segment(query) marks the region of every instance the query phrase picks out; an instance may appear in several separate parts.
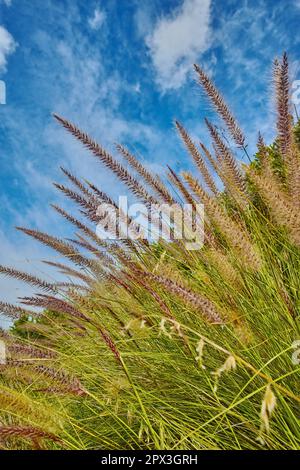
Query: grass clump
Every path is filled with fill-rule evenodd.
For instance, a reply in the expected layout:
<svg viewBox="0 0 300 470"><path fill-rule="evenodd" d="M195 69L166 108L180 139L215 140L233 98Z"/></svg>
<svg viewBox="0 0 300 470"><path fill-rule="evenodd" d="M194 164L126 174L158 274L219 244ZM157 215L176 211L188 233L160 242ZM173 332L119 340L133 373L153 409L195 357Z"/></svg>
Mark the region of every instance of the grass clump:
<svg viewBox="0 0 300 470"><path fill-rule="evenodd" d="M40 293L21 299L21 305L0 304L1 313L16 320L10 332L1 332L7 351L7 362L1 366L0 391L0 443L3 448L146 449L300 449L299 405L300 401L299 366L292 361L293 344L299 337L299 317L300 219L299 210L300 166L299 123L292 123L289 98L288 62L286 55L274 65L274 80L277 108L277 140L269 147L259 136L257 154L251 163L241 166L228 142L207 119L206 125L212 140L212 151L203 144L196 145L180 122L175 122L183 143L196 165L192 173L177 174L171 167L168 174L172 189L145 167L123 145L116 146L121 158L114 157L72 123L55 115L58 122L87 148L97 160L108 168L148 207L152 204L205 204L204 245L201 250L187 250L186 240L164 239L154 242L136 237L142 227L131 223L131 238L110 242L97 238L94 225L104 223L96 209L104 202L115 206L115 202L94 183L83 181L63 168L68 184L55 186L80 209L79 214L71 214L59 206L53 208L74 226L76 233L71 241L31 229L19 228L25 234L48 246L61 255L61 261L44 261L67 277L65 282L52 283L12 268L1 267L2 274L11 276L36 287ZM232 143L248 156L246 138L221 95L199 66L194 66L198 79L226 126Z"/></svg>

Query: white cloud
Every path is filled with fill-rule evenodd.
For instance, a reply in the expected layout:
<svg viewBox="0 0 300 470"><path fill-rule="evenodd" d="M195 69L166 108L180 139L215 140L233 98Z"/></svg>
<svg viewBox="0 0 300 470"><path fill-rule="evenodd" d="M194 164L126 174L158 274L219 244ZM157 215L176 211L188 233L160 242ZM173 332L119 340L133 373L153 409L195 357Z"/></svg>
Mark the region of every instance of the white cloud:
<svg viewBox="0 0 300 470"><path fill-rule="evenodd" d="M184 0L180 8L175 11L172 16L162 18L157 22L151 35L146 38L147 45L149 47L157 77L157 82L163 90L180 87L186 79L188 71L190 70L193 62L197 59L198 55L204 52L209 46L209 30L211 0Z"/></svg>
<svg viewBox="0 0 300 470"><path fill-rule="evenodd" d="M0 4L1 2L4 3L7 7L11 6L12 2L12 0L0 0Z"/></svg>
<svg viewBox="0 0 300 470"><path fill-rule="evenodd" d="M0 71L5 71L6 69L7 60L7 56L14 52L16 48L16 43L14 39L10 33L2 26L0 26Z"/></svg>
<svg viewBox="0 0 300 470"><path fill-rule="evenodd" d="M99 30L103 24L106 18L106 16L105 12L97 8L96 8L93 15L88 21L89 26L94 30Z"/></svg>

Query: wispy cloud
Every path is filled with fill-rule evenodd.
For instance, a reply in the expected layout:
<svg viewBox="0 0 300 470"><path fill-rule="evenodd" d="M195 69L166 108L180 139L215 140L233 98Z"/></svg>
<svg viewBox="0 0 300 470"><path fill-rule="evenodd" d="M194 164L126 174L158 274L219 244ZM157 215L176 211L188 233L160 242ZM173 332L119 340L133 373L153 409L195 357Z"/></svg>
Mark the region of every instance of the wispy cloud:
<svg viewBox="0 0 300 470"><path fill-rule="evenodd" d="M97 7L94 11L93 16L88 19L88 23L92 30L99 30L102 26L106 18L106 13L98 8Z"/></svg>
<svg viewBox="0 0 300 470"><path fill-rule="evenodd" d="M206 51L209 45L210 21L210 14L211 0L184 0L181 6L173 12L171 16L164 17L158 20L152 32L146 39L151 55L156 74L156 79L158 83L163 90L180 87L186 79L187 73L191 69L191 65L202 52Z"/></svg>
<svg viewBox="0 0 300 470"><path fill-rule="evenodd" d="M12 0L0 0L0 4L3 3L8 7L12 5Z"/></svg>
<svg viewBox="0 0 300 470"><path fill-rule="evenodd" d="M13 37L7 30L7 29L2 26L0 26L0 72L2 72L6 71L7 59L7 57L15 51L17 45Z"/></svg>

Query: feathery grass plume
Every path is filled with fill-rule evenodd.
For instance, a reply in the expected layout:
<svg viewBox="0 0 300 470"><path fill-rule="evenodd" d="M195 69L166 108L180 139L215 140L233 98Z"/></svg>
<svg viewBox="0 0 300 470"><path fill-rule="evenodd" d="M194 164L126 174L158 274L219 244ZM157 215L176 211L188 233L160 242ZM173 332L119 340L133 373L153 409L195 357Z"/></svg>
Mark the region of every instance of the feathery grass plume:
<svg viewBox="0 0 300 470"><path fill-rule="evenodd" d="M212 177L209 172L207 168L204 160L201 154L191 139L189 135L183 126L177 121L174 122L180 135L186 147L191 155L197 166L207 186L212 192L212 193L216 195L218 194L218 190Z"/></svg>
<svg viewBox="0 0 300 470"><path fill-rule="evenodd" d="M300 205L300 159L299 148L296 144L293 132L293 121L291 109L290 96L289 68L287 54L283 53L282 63L276 63L274 67L274 79L276 95L277 119L277 128L280 151L285 163L289 191L296 205Z"/></svg>
<svg viewBox="0 0 300 470"><path fill-rule="evenodd" d="M80 221L71 215L59 206L55 204L51 204L51 207L63 217L82 232L99 245L99 246L107 248L107 243L103 240L99 239L94 231L92 230Z"/></svg>
<svg viewBox="0 0 300 470"><path fill-rule="evenodd" d="M107 194L100 190L94 185L87 181L87 183L99 199L103 202L112 206L116 209L117 209L119 218L121 222L122 223L126 222L127 224L130 228L130 230L134 237L138 236L141 229L140 225L133 221L133 219L123 212L120 207L116 204L114 200L107 195ZM142 240L143 244L145 244L145 240Z"/></svg>
<svg viewBox="0 0 300 470"><path fill-rule="evenodd" d="M169 171L168 175L169 179L180 192L181 194L184 198L184 200L194 208L195 208L196 204L193 198L187 189L184 185L180 178L172 168L168 165L167 166Z"/></svg>
<svg viewBox="0 0 300 470"><path fill-rule="evenodd" d="M18 418L16 421L14 418L14 424L20 423L20 420L30 424L39 425L44 432L54 431L53 432L61 431L61 427L64 421L63 420L62 415L58 415L53 412L54 411L53 407L48 404L50 403L43 403L36 401L33 397L21 390L15 389L0 382L0 393L1 411L7 414L11 412L11 417ZM9 420L11 425L13 420Z"/></svg>
<svg viewBox="0 0 300 470"><path fill-rule="evenodd" d="M59 282L54 285L60 290L62 294L67 290L68 295L70 292L70 290L72 290L76 289L76 291L84 291L87 293L91 292L90 291L90 288L82 284L71 282Z"/></svg>
<svg viewBox="0 0 300 470"><path fill-rule="evenodd" d="M21 303L25 305L40 307L54 311L64 314L67 314L85 321L91 324L91 319L81 312L76 308L66 301L53 296L43 294L39 294L35 297L25 297L21 298Z"/></svg>
<svg viewBox="0 0 300 470"><path fill-rule="evenodd" d="M16 229L37 240L41 243L45 245L50 247L64 256L76 264L83 267L98 271L97 267L93 261L93 260L87 258L80 254L81 253L70 244L53 236L47 234L36 230L28 229L21 227L16 227Z"/></svg>
<svg viewBox="0 0 300 470"><path fill-rule="evenodd" d="M7 344L7 348L10 354L15 354L25 356L23 355L28 356L33 359L33 358L46 359L53 359L57 357L57 353L56 352L46 348L42 349L35 346L33 346L19 342L18 342L13 338L9 337L9 341L14 341Z"/></svg>
<svg viewBox="0 0 300 470"><path fill-rule="evenodd" d="M90 188L98 198L102 201L115 207L117 207L117 205L113 199L108 195L93 184L86 180L86 182Z"/></svg>
<svg viewBox="0 0 300 470"><path fill-rule="evenodd" d="M151 188L161 197L163 201L169 204L173 204L175 202L166 187L161 180L158 175L155 175L144 167L136 158L136 157L129 152L123 145L117 144L116 147L119 152L126 160L130 164L132 168L136 170L138 173Z"/></svg>
<svg viewBox="0 0 300 470"><path fill-rule="evenodd" d="M211 153L205 145L201 142L199 142L200 147L202 150L206 158L217 175L222 181L222 178L219 167L218 168L218 163L212 155Z"/></svg>
<svg viewBox="0 0 300 470"><path fill-rule="evenodd" d="M94 156L98 158L101 162L115 174L116 174L121 181L125 183L130 190L137 196L141 198L146 204L153 203L158 203L137 180L115 159L104 149L87 135L78 129L75 125L63 118L55 114L54 115L55 119L68 131L83 144L86 148L90 150Z"/></svg>
<svg viewBox="0 0 300 470"><path fill-rule="evenodd" d="M120 356L118 351L114 343L111 339L110 336L89 317L70 304L70 303L52 296L39 294L35 297L25 297L21 299L21 303L25 305L35 306L44 308L53 311L69 315L73 317L95 326L104 341L111 350L118 361L120 361Z"/></svg>
<svg viewBox="0 0 300 470"><path fill-rule="evenodd" d="M171 280L158 275L156 275L150 272L145 272L137 270L136 272L147 279L147 278L152 280L157 283L165 287L168 292L173 293L177 295L197 309L200 309L202 314L204 318L210 322L218 324L224 323L218 312L213 302L183 286L178 283Z"/></svg>
<svg viewBox="0 0 300 470"><path fill-rule="evenodd" d="M218 272L223 278L227 282L237 287L240 282L240 275L238 270L234 268L227 255L225 251L218 248L211 248L202 254L203 258L207 261L208 265L216 268Z"/></svg>
<svg viewBox="0 0 300 470"><path fill-rule="evenodd" d="M99 203L95 197L92 201L91 199L88 200L84 198L76 192L60 184L54 183L54 186L58 189L64 194L84 209L82 212L91 222L102 225L104 224L100 215L99 214ZM106 212L105 221L109 220L111 227L115 228L115 220L111 215L109 211L109 205ZM123 244L125 244L130 250L136 251L134 246L131 241L132 240L122 239ZM119 231L120 227L117 224L116 231L118 236L120 235ZM99 240L98 244L99 243L103 244Z"/></svg>
<svg viewBox="0 0 300 470"><path fill-rule="evenodd" d="M223 162L231 176L233 182L243 195L246 191L246 187L244 179L237 165L237 163L234 157L226 145L216 129L209 121L208 119L204 119L207 126L214 143L215 143L216 147Z"/></svg>
<svg viewBox="0 0 300 470"><path fill-rule="evenodd" d="M245 149L245 138L236 120L229 109L220 93L205 72L196 64L194 64L194 68L198 75L200 84L202 85L208 96L227 127L232 137L235 142L240 148Z"/></svg>
<svg viewBox="0 0 300 470"><path fill-rule="evenodd" d="M289 200L284 192L280 190L274 178L267 179L253 170L249 170L248 174L256 186L258 191L263 199L267 204L274 217L274 222L278 225L287 229L291 239L297 246L300 246L300 216L298 211Z"/></svg>
<svg viewBox="0 0 300 470"><path fill-rule="evenodd" d="M97 327L97 329L101 336L104 341L113 354L116 359L118 363L121 363L121 357L116 345L109 335L103 328Z"/></svg>
<svg viewBox="0 0 300 470"><path fill-rule="evenodd" d="M261 266L261 261L260 257L254 248L247 232L236 222L230 218L230 217L226 212L216 201L209 197L198 182L188 173L184 173L183 176L193 191L200 199L206 208L206 211L211 221L219 228L229 244L236 250L237 259L242 260L247 268L251 270L259 270Z"/></svg>
<svg viewBox="0 0 300 470"><path fill-rule="evenodd" d="M78 193L67 187L61 184L55 183L53 183L56 188L60 191L66 196L77 204L83 209L85 210L87 215L90 216L90 221L94 222L98 220L97 215L97 211L99 203L98 202L95 197L92 199L87 199L83 197Z"/></svg>
<svg viewBox="0 0 300 470"><path fill-rule="evenodd" d="M49 291L56 292L56 288L54 284L50 283L47 282L35 276L22 271L17 270L13 268L0 265L0 274L2 274L7 277L11 277L19 280L32 286L37 287L45 291Z"/></svg>
<svg viewBox="0 0 300 470"><path fill-rule="evenodd" d="M192 196L184 185L184 184L178 175L172 170L170 166L168 166L169 172L168 176L170 180L176 188L178 188L180 192L183 196L186 202L191 205L194 211L196 210L196 202ZM215 241L212 233L209 227L208 226L207 221L204 221L204 242L205 244L213 246ZM192 227L194 231L195 228L195 224L193 220L192 222Z"/></svg>
<svg viewBox="0 0 300 470"><path fill-rule="evenodd" d="M195 358L196 362L199 364L202 369L206 369L205 365L203 365L203 353L205 345L205 343L203 339L201 338L197 344L196 349L197 355Z"/></svg>
<svg viewBox="0 0 300 470"><path fill-rule="evenodd" d="M30 317L34 318L39 316L40 314L41 313L37 312L26 309L19 306L4 302L0 302L0 314L4 314L3 315L13 319L18 319L21 317Z"/></svg>
<svg viewBox="0 0 300 470"><path fill-rule="evenodd" d="M213 377L214 376L216 381L214 387L214 392L217 392L218 387L218 383L220 378L223 373L227 373L231 371L236 369L236 361L234 356L233 355L229 355L225 361L222 366L221 366L214 372L212 372Z"/></svg>
<svg viewBox="0 0 300 470"><path fill-rule="evenodd" d="M55 442L61 442L61 440L56 436L50 433L48 433L39 428L28 426L21 426L12 425L8 426L0 426L0 440L6 440L12 438L19 438L30 439L34 445L34 441L41 439L48 439Z"/></svg>
<svg viewBox="0 0 300 470"><path fill-rule="evenodd" d="M84 185L77 177L63 167L60 167L61 170L64 174L69 180L75 186L82 192L84 196L93 201L95 200L94 196L93 195Z"/></svg>
<svg viewBox="0 0 300 470"><path fill-rule="evenodd" d="M214 152L219 166L219 171L220 177L224 185L224 190L225 194L229 196L232 200L236 204L243 210L248 206L249 201L246 192L242 192L240 188L236 184L231 168L223 158L215 144L213 143ZM245 186L246 188L246 181Z"/></svg>
<svg viewBox="0 0 300 470"><path fill-rule="evenodd" d="M80 204L84 209L88 209L88 213L93 213L98 208L99 204L104 203L108 204L119 210L118 211L118 214L121 220L131 223L130 228L134 231L134 235L138 233L138 228L137 224L134 224L130 218L124 214L113 200L105 193L101 191L94 185L88 182L86 182L90 188L94 192L92 193L73 175L69 172L63 168L61 168L64 173L75 186L84 194L85 198L83 200L79 194L75 198L75 194L69 191L69 193L64 192L76 202ZM63 187L56 186L58 189L63 190ZM68 190L70 188L64 188Z"/></svg>
<svg viewBox="0 0 300 470"><path fill-rule="evenodd" d="M262 134L259 132L258 134L257 147L259 151L261 151L265 150L266 146L266 145L263 138Z"/></svg>
<svg viewBox="0 0 300 470"><path fill-rule="evenodd" d="M75 239L68 239L70 238L66 239L73 244L78 246L88 251L96 257L102 261L102 266L106 267L111 266L113 262L111 257L110 259L105 252L100 250L95 246L90 243L83 237L78 234L76 234L79 240Z"/></svg>
<svg viewBox="0 0 300 470"><path fill-rule="evenodd" d="M293 139L290 157L287 164L288 170L288 184L289 190L292 200L293 205L299 208L300 206L300 151L294 139Z"/></svg>
<svg viewBox="0 0 300 470"><path fill-rule="evenodd" d="M288 166L288 161L291 156L292 136L292 122L291 118L289 94L290 94L288 61L287 54L284 53L281 64L276 63L274 67L274 78L276 94L277 118L277 127L280 149L285 162Z"/></svg>
<svg viewBox="0 0 300 470"><path fill-rule="evenodd" d="M266 172L270 170L273 174L270 162L269 154L268 153L268 149L262 136L260 132L258 134L257 145L258 153L262 170Z"/></svg>
<svg viewBox="0 0 300 470"><path fill-rule="evenodd" d="M60 369L59 370L43 365L34 365L31 370L38 372L43 376L50 379L50 380L58 383L62 388L66 392L81 396L87 394L83 386L78 378L72 376L64 371Z"/></svg>
<svg viewBox="0 0 300 470"><path fill-rule="evenodd" d="M260 415L262 423L260 429L258 439L260 443L264 446L265 442L262 435L266 432L268 435L270 431L270 419L275 409L277 400L275 395L271 388L271 384L268 384L266 388L265 394L262 402Z"/></svg>
<svg viewBox="0 0 300 470"><path fill-rule="evenodd" d="M123 273L130 279L136 282L142 286L154 299L158 304L166 316L167 317L173 320L175 320L175 319L168 306L167 305L159 295L159 294L152 289L140 276L136 276L132 274L128 273Z"/></svg>
<svg viewBox="0 0 300 470"><path fill-rule="evenodd" d="M230 371L236 369L236 361L233 355L230 355L225 361L223 365L214 372L212 373L218 378L220 378L222 374Z"/></svg>
<svg viewBox="0 0 300 470"><path fill-rule="evenodd" d="M89 276L81 272L76 271L76 270L71 268L68 266L61 263L54 262L46 260L42 260L43 263L48 265L59 269L59 272L68 276L77 278L83 281L87 284L91 284L94 280Z"/></svg>

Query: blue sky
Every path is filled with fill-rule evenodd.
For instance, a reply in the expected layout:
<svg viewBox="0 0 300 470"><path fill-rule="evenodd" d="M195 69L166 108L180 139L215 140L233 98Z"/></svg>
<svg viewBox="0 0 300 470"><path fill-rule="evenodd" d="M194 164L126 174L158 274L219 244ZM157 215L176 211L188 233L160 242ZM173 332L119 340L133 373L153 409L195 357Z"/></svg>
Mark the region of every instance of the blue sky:
<svg viewBox="0 0 300 470"><path fill-rule="evenodd" d="M184 123L194 137L206 141L207 136L202 117L215 118L205 98L195 82L192 64L197 61L210 74L229 102L248 137L249 148L252 149L259 128L269 142L274 134L274 116L271 95L271 66L273 58L286 50L289 54L293 79L300 79L300 49L299 44L300 0L42 0L0 0L0 80L5 81L7 90L7 104L0 106L0 263L17 266L51 278L51 274L37 261L48 252L14 230L15 225L28 226L64 236L69 234L69 228L49 207L49 203L61 201L52 186L52 181L61 181L60 165L94 182L104 190L115 195L123 191L114 178L54 122L51 113L56 112L75 122L111 150L116 141L131 147L153 170L163 172L167 163L177 169L189 167L189 162L174 130L173 121L175 117ZM11 300L25 291L8 280L0 279L1 296Z"/></svg>

